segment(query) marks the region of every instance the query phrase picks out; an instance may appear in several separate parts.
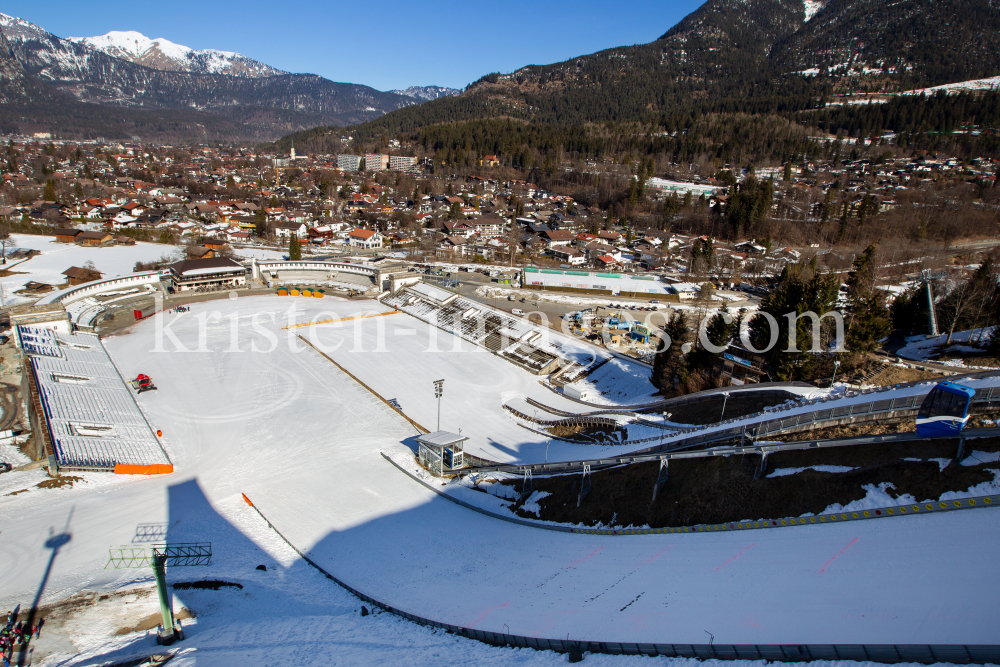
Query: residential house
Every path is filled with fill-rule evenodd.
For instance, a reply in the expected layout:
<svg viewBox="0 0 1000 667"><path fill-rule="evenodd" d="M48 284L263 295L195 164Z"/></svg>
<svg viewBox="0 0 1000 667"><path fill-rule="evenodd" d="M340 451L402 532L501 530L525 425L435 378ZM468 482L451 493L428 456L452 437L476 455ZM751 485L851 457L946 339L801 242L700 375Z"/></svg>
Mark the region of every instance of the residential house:
<svg viewBox="0 0 1000 667"><path fill-rule="evenodd" d="M441 242L438 247L438 250L466 255L471 250L472 246L467 238L460 236L447 236Z"/></svg>
<svg viewBox="0 0 1000 667"><path fill-rule="evenodd" d="M485 216L478 219L465 221L469 228L470 228L482 238L490 238L502 235L506 225L506 220L498 216Z"/></svg>
<svg viewBox="0 0 1000 667"><path fill-rule="evenodd" d="M307 225L303 222L283 222L274 225L274 233L278 238L287 239L294 233L300 239L307 237Z"/></svg>
<svg viewBox="0 0 1000 667"><path fill-rule="evenodd" d="M228 242L224 239L211 237L200 238L199 245L215 250L219 250L226 246Z"/></svg>
<svg viewBox="0 0 1000 667"><path fill-rule="evenodd" d="M69 286L74 286L101 279L103 274L95 269L77 267L73 266L62 272L62 275L66 276Z"/></svg>
<svg viewBox="0 0 1000 667"><path fill-rule="evenodd" d="M105 231L84 231L75 237L75 243L78 245L93 247L102 247L111 246L115 244L114 236L110 233Z"/></svg>
<svg viewBox="0 0 1000 667"><path fill-rule="evenodd" d="M145 213L148 209L145 205L138 202L130 202L120 206L121 210L126 212L133 217L138 217Z"/></svg>
<svg viewBox="0 0 1000 667"><path fill-rule="evenodd" d="M317 244L332 240L336 235L335 231L331 225L323 225L309 228L307 232L309 240Z"/></svg>
<svg viewBox="0 0 1000 667"><path fill-rule="evenodd" d="M351 246L366 249L381 248L383 245L383 238L379 231L356 228L348 234L348 241Z"/></svg>
<svg viewBox="0 0 1000 667"><path fill-rule="evenodd" d="M606 270L611 269L617 266L619 262L613 257L609 255L601 255L594 260L598 267Z"/></svg>
<svg viewBox="0 0 1000 667"><path fill-rule="evenodd" d="M57 242L66 243L74 243L79 234L83 233L83 230L72 228L58 228L53 230L53 233Z"/></svg>
<svg viewBox="0 0 1000 667"><path fill-rule="evenodd" d="M599 238L610 245L616 244L622 241L622 234L616 231L608 230L601 230L596 234Z"/></svg>
<svg viewBox="0 0 1000 667"><path fill-rule="evenodd" d="M586 263L586 255L578 249L572 247L568 246L559 246L552 248L551 253L554 258L560 261L576 266Z"/></svg>
<svg viewBox="0 0 1000 667"><path fill-rule="evenodd" d="M186 253L189 258L196 259L203 259L214 258L218 256L216 249L210 248L200 245L193 245L186 248Z"/></svg>
<svg viewBox="0 0 1000 667"><path fill-rule="evenodd" d="M552 230L543 232L540 237L547 245L551 249L557 246L565 246L570 244L574 241L575 237L571 232L563 230Z"/></svg>

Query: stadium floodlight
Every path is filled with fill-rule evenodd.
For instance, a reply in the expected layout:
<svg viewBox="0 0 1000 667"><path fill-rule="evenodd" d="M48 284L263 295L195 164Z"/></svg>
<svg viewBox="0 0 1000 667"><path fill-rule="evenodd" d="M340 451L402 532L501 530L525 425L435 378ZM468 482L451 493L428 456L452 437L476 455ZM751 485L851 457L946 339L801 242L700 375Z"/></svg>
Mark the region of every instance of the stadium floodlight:
<svg viewBox="0 0 1000 667"><path fill-rule="evenodd" d="M158 643L165 645L184 638L174 623L170 596L166 586L165 573L167 566L210 566L212 555L212 543L204 543L184 543L141 545L128 545L109 548L109 560L105 568L112 567L116 569L132 569L152 567L157 585L160 608L163 623L158 636Z"/></svg>
<svg viewBox="0 0 1000 667"><path fill-rule="evenodd" d="M438 402L437 421L437 431L440 431L440 419L441 399L443 395L443 387L444 379L440 379L433 382L435 390L435 396Z"/></svg>

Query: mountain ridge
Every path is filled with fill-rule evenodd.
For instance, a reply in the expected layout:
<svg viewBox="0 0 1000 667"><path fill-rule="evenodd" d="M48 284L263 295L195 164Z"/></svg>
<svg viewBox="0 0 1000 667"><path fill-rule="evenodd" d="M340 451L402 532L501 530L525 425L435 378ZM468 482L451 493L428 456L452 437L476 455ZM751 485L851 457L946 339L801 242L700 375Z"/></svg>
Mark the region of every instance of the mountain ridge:
<svg viewBox="0 0 1000 667"><path fill-rule="evenodd" d="M833 95L889 93L1000 75L1000 0L709 0L650 43L612 48L547 65L528 65L507 74L490 73L468 86L462 94L390 113L357 128L361 136L410 132L427 125L501 116L556 125L653 119L659 115L700 111L790 112L815 108Z"/></svg>
<svg viewBox="0 0 1000 667"><path fill-rule="evenodd" d="M280 75L289 73L238 53L213 49L194 50L162 38L151 39L136 31L112 31L103 35L94 37L67 37L68 41L81 43L114 57L163 71L183 71L195 73L216 74L252 78Z"/></svg>
<svg viewBox="0 0 1000 667"><path fill-rule="evenodd" d="M9 72L11 86L16 78L33 94L19 99L41 115L38 119L9 108L4 115L22 119L16 122L46 125L45 117L74 118L67 108L71 100L103 107L167 112L158 116L161 120L173 112L180 118L188 118L195 112L224 118L223 124L203 120L195 126L224 127L226 138L239 137L239 124L251 118L244 139L269 140L290 132L318 125L344 125L361 123L402 107L420 103L418 99L357 84L333 82L314 74L277 74L270 76L240 76L159 69L110 55L83 42L60 38L27 21L4 15L0 18L0 28L21 74ZM53 113L32 103L46 98L47 91L62 93L52 98L61 109ZM144 126L144 121L125 114L114 114L124 122ZM191 127L192 137L205 138L203 127ZM89 110L79 109L79 118L96 118Z"/></svg>

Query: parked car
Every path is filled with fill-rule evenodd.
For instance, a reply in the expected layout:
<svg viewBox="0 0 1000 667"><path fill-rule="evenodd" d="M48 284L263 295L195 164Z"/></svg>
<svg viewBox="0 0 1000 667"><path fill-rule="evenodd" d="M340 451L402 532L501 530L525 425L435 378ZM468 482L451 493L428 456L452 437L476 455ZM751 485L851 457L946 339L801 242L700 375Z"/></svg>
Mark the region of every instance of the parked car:
<svg viewBox="0 0 1000 667"><path fill-rule="evenodd" d="M14 468L10 463L6 462L0 462L0 473L4 473L9 472Z"/></svg>

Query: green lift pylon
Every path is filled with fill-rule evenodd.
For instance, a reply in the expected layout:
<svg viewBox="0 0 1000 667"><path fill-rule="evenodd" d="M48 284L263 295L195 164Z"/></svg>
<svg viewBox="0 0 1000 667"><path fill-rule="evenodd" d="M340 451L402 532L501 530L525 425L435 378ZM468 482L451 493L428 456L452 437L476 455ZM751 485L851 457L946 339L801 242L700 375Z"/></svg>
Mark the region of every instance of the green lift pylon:
<svg viewBox="0 0 1000 667"><path fill-rule="evenodd" d="M144 545L128 545L110 548L109 561L105 567L136 569L152 566L157 586L162 622L157 639L159 644L168 645L183 638L183 634L173 617L171 599L166 582L166 566L209 566L212 556L212 546L210 542L204 543L184 543Z"/></svg>

